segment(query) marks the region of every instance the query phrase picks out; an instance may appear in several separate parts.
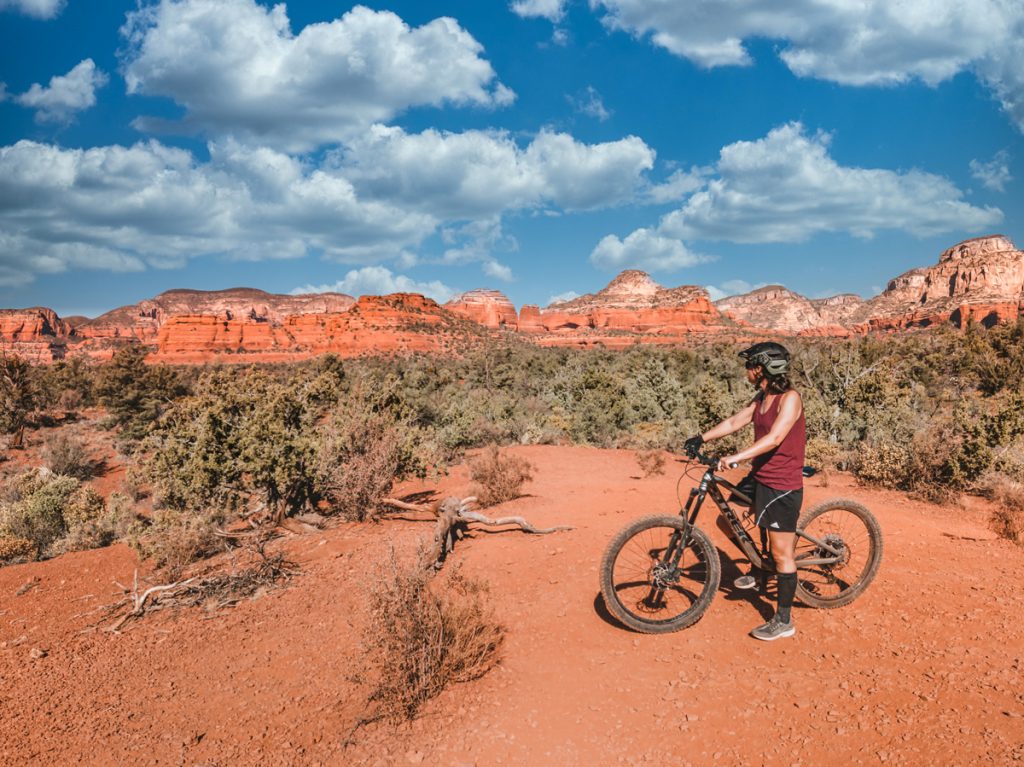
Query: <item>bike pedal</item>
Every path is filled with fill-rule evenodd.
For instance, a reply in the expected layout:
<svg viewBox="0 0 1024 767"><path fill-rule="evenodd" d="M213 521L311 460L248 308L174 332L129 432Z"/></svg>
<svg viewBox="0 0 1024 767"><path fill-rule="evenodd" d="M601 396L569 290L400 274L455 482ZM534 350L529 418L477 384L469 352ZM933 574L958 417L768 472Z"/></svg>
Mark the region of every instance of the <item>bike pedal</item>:
<svg viewBox="0 0 1024 767"><path fill-rule="evenodd" d="M743 590L749 590L757 587L757 580L751 575L744 575L736 578L733 582L735 588Z"/></svg>

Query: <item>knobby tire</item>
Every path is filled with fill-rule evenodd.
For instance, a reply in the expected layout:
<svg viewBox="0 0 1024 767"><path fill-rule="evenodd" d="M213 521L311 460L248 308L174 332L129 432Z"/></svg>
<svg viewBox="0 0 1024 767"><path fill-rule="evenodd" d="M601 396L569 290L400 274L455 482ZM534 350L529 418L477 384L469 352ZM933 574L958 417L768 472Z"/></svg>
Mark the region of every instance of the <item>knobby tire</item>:
<svg viewBox="0 0 1024 767"><path fill-rule="evenodd" d="M697 622L708 608L718 588L721 575L721 567L718 552L704 532L694 527L689 528L689 540L673 582L663 589L656 589L655 582L656 567L662 559L674 533L683 531L685 522L680 516L650 516L636 520L616 535L610 542L603 557L600 570L600 587L605 604L611 614L625 626L643 633L666 633L679 630Z"/></svg>
<svg viewBox="0 0 1024 767"><path fill-rule="evenodd" d="M798 527L821 540L831 537L831 542L842 541L845 554L844 560L839 566L816 566L801 568L799 560L817 557L821 554L811 542L798 536L796 546L796 557L798 569L798 583L796 595L803 603L815 608L832 609L848 605L863 593L878 572L883 552L882 532L878 522L868 509L856 502L848 499L829 499L808 510L801 516Z"/></svg>

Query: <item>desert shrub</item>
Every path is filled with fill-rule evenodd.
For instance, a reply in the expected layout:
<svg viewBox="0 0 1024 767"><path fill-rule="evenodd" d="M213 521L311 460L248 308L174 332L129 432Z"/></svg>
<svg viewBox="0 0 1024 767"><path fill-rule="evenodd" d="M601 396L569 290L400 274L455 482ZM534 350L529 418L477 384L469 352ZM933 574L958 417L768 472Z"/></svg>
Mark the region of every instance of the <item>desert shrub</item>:
<svg viewBox="0 0 1024 767"><path fill-rule="evenodd" d="M0 432L19 435L16 443L20 447L20 435L27 422L30 413L38 406L38 391L32 376L32 370L28 363L17 356L4 353L0 356Z"/></svg>
<svg viewBox="0 0 1024 767"><path fill-rule="evenodd" d="M120 437L124 447L129 447L146 436L152 426L172 401L186 393L182 376L170 368L160 365L146 365L147 348L137 345L130 345L119 348L110 360L101 366L96 374L95 391L98 400L106 409L109 415L107 425L120 428Z"/></svg>
<svg viewBox="0 0 1024 767"><path fill-rule="evenodd" d="M18 564L34 560L37 556L37 546L31 541L26 539L0 533L0 565Z"/></svg>
<svg viewBox="0 0 1024 767"><path fill-rule="evenodd" d="M502 454L497 445L491 445L475 458L469 462L470 476L474 484L472 491L481 507L493 506L520 497L524 483L532 479L533 466L526 459L508 454Z"/></svg>
<svg viewBox="0 0 1024 767"><path fill-rule="evenodd" d="M92 458L84 441L76 437L59 432L48 440L43 452L43 456L48 466L53 473L74 477L81 480L85 480L97 475L99 468L98 462Z"/></svg>
<svg viewBox="0 0 1024 767"><path fill-rule="evenodd" d="M39 552L44 552L50 544L65 533L67 525L64 515L70 500L81 485L77 479L52 474L46 471L28 473L14 482L14 494L18 499L0 505L0 534L30 541Z"/></svg>
<svg viewBox="0 0 1024 767"><path fill-rule="evenodd" d="M93 516L79 516L76 521L69 523L67 532L52 544L49 551L54 555L68 552L88 550L107 546L119 540L134 541L144 530L141 518L134 511L132 501L125 495L113 492L105 505L102 504Z"/></svg>
<svg viewBox="0 0 1024 767"><path fill-rule="evenodd" d="M170 580L177 580L189 565L223 549L223 542L215 533L225 520L223 512L200 513L175 511L164 508L154 514L148 526L138 530L128 538L128 543L137 551L141 558L148 560Z"/></svg>
<svg viewBox="0 0 1024 767"><path fill-rule="evenodd" d="M646 451L636 451L635 456L637 462L644 474L644 477L650 477L656 475L663 475L665 472L665 457L662 451L654 450L648 450Z"/></svg>
<svg viewBox="0 0 1024 767"><path fill-rule="evenodd" d="M95 367L82 357L75 357L70 359L57 361L52 364L39 366L36 370L37 385L44 406L57 408L72 413L83 407L95 405L94 388Z"/></svg>
<svg viewBox="0 0 1024 767"><path fill-rule="evenodd" d="M63 509L63 515L66 527L70 528L74 526L94 521L105 512L105 504L103 499L95 489L87 485L80 485L68 497Z"/></svg>
<svg viewBox="0 0 1024 767"><path fill-rule="evenodd" d="M839 444L826 438L812 437L806 441L806 464L821 470L843 468L849 460L849 457Z"/></svg>
<svg viewBox="0 0 1024 767"><path fill-rule="evenodd" d="M479 678L496 664L505 630L496 620L486 601L486 585L454 571L431 582L427 572L417 564L399 564L393 554L387 571L374 579L374 585L369 595L369 619L363 638L365 666L371 670L374 680L369 699L375 715L397 722L413 719L423 704L450 685Z"/></svg>
<svg viewBox="0 0 1024 767"><path fill-rule="evenodd" d="M1020 545L1024 545L1024 481L1007 475L997 470L990 470L978 481L978 490L986 497L993 501L996 507L990 516L990 526L1000 536Z"/></svg>
<svg viewBox="0 0 1024 767"><path fill-rule="evenodd" d="M319 454L318 481L324 496L333 508L347 519L359 521L377 518L381 499L387 496L396 480L410 462L408 438L401 426L385 413L365 409L361 412L342 411L335 413L324 430L323 447ZM408 423L403 428L413 428Z"/></svg>

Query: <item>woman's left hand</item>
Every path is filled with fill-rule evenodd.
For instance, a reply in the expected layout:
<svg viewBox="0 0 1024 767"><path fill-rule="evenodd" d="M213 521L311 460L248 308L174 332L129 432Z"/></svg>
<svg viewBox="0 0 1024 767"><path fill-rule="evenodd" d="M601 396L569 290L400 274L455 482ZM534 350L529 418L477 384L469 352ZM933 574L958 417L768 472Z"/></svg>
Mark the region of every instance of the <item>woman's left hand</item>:
<svg viewBox="0 0 1024 767"><path fill-rule="evenodd" d="M734 468L739 463L739 459L734 455L728 455L730 456L725 456L719 459L717 470L721 472Z"/></svg>

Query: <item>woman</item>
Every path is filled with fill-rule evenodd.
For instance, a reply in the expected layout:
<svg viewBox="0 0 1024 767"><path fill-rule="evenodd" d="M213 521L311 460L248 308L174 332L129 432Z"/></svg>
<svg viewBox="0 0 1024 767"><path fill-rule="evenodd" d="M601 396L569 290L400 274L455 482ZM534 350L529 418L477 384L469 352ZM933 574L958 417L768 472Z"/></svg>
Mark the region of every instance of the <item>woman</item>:
<svg viewBox="0 0 1024 767"><path fill-rule="evenodd" d="M776 613L767 623L752 630L751 635L760 640L770 641L796 634L791 614L797 583L795 560L795 532L803 497L803 470L806 438L803 406L799 393L792 389L788 376L790 354L781 344L763 341L739 353L745 361L747 378L758 391L747 407L704 433L691 438L685 443L686 451L694 455L704 442L727 436L752 423L754 427L754 443L746 449L720 459L717 470L722 471L741 461L751 460L754 490L752 511L757 524L767 531L771 554L776 567L778 600ZM754 585L753 579L746 576L737 580L737 586L749 588Z"/></svg>

